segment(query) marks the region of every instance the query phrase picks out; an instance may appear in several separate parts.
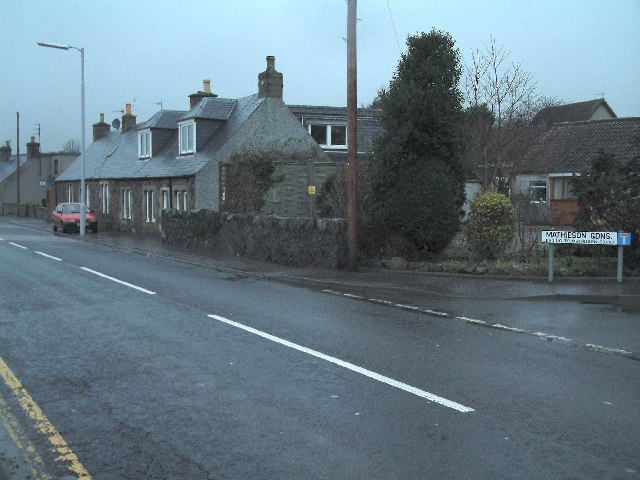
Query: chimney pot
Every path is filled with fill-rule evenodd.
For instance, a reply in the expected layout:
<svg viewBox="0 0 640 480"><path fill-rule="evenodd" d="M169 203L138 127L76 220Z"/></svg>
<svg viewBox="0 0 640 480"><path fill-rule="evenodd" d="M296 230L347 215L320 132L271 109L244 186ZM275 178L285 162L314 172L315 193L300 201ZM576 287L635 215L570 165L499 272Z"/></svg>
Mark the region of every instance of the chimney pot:
<svg viewBox="0 0 640 480"><path fill-rule="evenodd" d="M132 129L136 126L136 116L132 114L131 104L127 102L125 109L125 113L122 117L122 133L127 132Z"/></svg>
<svg viewBox="0 0 640 480"><path fill-rule="evenodd" d="M266 56L267 65L267 69L258 75L258 85L259 89L258 94L261 98L267 97L272 98L283 98L283 75L275 70L275 56Z"/></svg>
<svg viewBox="0 0 640 480"><path fill-rule="evenodd" d="M26 145L27 147L27 156L30 158L38 158L40 155L40 144L35 142L35 136L31 136L31 141Z"/></svg>
<svg viewBox="0 0 640 480"><path fill-rule="evenodd" d="M267 70L271 71L275 70L275 57L273 56L268 56L266 57L267 63Z"/></svg>
<svg viewBox="0 0 640 480"><path fill-rule="evenodd" d="M100 113L100 121L93 125L93 141L96 141L106 135L110 132L110 126L104 122L104 113Z"/></svg>
<svg viewBox="0 0 640 480"><path fill-rule="evenodd" d="M217 94L211 93L211 83L209 79L205 79L203 82L203 90L189 95L190 103L190 108L194 108L202 100L207 97L217 97Z"/></svg>
<svg viewBox="0 0 640 480"><path fill-rule="evenodd" d="M0 147L0 161L9 161L11 157L11 152L10 141L9 142L8 139L4 145Z"/></svg>

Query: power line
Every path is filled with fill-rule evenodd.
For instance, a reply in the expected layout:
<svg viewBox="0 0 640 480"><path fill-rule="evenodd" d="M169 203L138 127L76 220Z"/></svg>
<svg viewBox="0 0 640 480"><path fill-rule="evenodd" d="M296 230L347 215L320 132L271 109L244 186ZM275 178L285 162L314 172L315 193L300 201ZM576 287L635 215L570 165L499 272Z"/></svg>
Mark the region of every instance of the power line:
<svg viewBox="0 0 640 480"><path fill-rule="evenodd" d="M391 10L389 2L389 0L387 0L387 4L390 16L390 17L394 32L398 48L400 54L402 54L397 32L395 24Z"/></svg>

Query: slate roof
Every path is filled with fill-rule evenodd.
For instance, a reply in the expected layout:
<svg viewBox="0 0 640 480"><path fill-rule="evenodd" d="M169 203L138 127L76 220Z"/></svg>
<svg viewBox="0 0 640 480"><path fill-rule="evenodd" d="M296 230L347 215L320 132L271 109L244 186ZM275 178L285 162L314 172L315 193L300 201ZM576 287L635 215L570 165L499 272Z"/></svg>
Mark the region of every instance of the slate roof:
<svg viewBox="0 0 640 480"><path fill-rule="evenodd" d="M588 170L600 150L615 155L620 161L627 161L640 151L633 145L632 141L640 136L640 117L590 121L555 124L539 142L529 151L524 160L522 173L554 174L563 173L578 173Z"/></svg>
<svg viewBox="0 0 640 480"><path fill-rule="evenodd" d="M236 100L208 98L210 112L228 111L226 120L219 130L193 155L178 155L178 136L177 123L180 118L184 118L185 112L161 111L136 128L124 133L120 131L111 132L88 147L86 152L85 179L128 179L182 177L194 175L203 168L237 131L265 99L259 98L257 94ZM170 139L149 159L143 160L138 159L138 129L149 128L171 128L175 130ZM82 155L67 170L57 177L57 181L80 180Z"/></svg>
<svg viewBox="0 0 640 480"><path fill-rule="evenodd" d="M0 182L4 181L8 177L13 173L16 172L16 155L11 155L10 160L8 161L0 161ZM20 164L21 166L25 164L27 160L27 154L20 154Z"/></svg>
<svg viewBox="0 0 640 480"><path fill-rule="evenodd" d="M149 128L171 129L175 129L178 122L187 112L185 111L165 110L161 110L154 115L147 121L137 126L137 130L141 130Z"/></svg>
<svg viewBox="0 0 640 480"><path fill-rule="evenodd" d="M196 104L192 109L180 118L180 120L195 119L222 120L227 120L235 104L236 100L213 97L204 97L201 101Z"/></svg>
<svg viewBox="0 0 640 480"><path fill-rule="evenodd" d="M591 120L592 116L601 105L607 109L613 118L616 118L616 115L604 99L593 100L543 108L533 117L533 123L537 125L544 124L550 127L552 124L563 122L574 122Z"/></svg>

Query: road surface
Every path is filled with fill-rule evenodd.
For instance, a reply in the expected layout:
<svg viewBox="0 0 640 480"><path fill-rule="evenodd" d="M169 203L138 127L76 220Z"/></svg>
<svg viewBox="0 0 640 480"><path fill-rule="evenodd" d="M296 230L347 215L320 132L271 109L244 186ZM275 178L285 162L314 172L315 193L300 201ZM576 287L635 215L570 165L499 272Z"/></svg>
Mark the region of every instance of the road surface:
<svg viewBox="0 0 640 480"><path fill-rule="evenodd" d="M15 434L0 443L20 443L35 478L146 479L150 478L227 479L259 479L532 478L638 478L640 469L640 365L636 360L448 319L325 292L284 285L142 255L7 224L0 225L0 421ZM540 303L476 304L473 311L508 323L509 317L557 314L557 309L540 308ZM603 313L600 305L582 305L581 314L588 320ZM465 302L440 299L440 306L464 314Z"/></svg>

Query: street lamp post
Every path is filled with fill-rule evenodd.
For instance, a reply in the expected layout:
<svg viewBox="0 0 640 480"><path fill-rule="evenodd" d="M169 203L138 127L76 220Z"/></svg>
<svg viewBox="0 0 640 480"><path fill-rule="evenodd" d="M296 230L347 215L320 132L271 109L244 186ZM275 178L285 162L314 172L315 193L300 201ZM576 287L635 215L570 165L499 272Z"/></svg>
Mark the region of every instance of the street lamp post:
<svg viewBox="0 0 640 480"><path fill-rule="evenodd" d="M86 229L86 206L85 171L85 153L86 149L85 130L85 92L84 69L84 48L80 48L68 45L56 44L42 42L38 42L38 46L65 50L74 49L80 52L81 60L81 142L82 146L81 175L80 200L81 209L80 214L80 235L84 237Z"/></svg>

